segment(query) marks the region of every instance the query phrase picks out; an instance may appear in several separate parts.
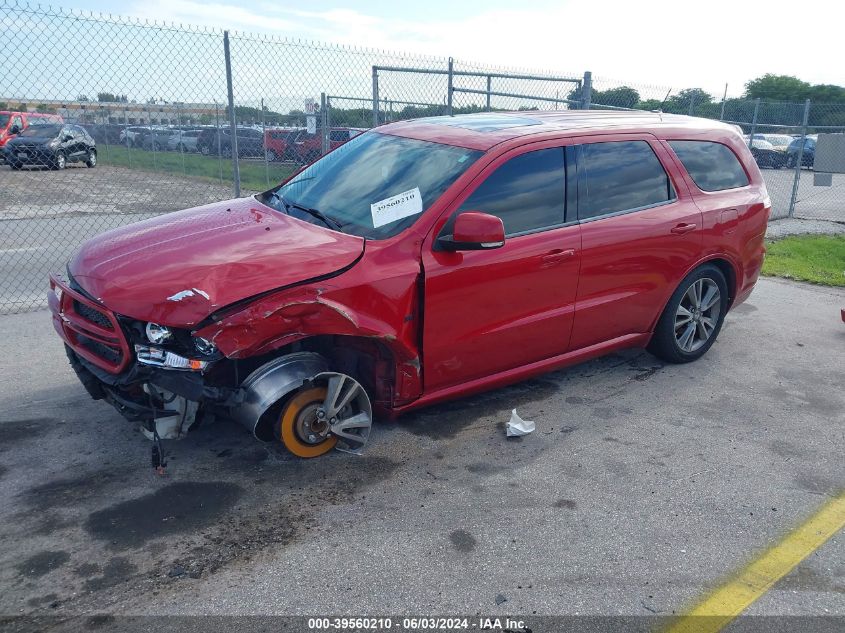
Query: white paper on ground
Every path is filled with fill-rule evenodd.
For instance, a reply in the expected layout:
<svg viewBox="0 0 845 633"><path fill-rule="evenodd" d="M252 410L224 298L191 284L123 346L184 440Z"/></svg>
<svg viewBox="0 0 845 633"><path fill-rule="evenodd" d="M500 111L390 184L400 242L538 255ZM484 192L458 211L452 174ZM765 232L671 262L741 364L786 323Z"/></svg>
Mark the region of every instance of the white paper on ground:
<svg viewBox="0 0 845 633"><path fill-rule="evenodd" d="M373 227L377 228L396 221L422 212L422 201L419 188L415 188L376 202L371 205L371 211L373 223Z"/></svg>
<svg viewBox="0 0 845 633"><path fill-rule="evenodd" d="M509 437L521 436L526 435L534 431L536 427L534 421L523 420L517 413L516 409L513 409L510 420L506 425L506 435Z"/></svg>

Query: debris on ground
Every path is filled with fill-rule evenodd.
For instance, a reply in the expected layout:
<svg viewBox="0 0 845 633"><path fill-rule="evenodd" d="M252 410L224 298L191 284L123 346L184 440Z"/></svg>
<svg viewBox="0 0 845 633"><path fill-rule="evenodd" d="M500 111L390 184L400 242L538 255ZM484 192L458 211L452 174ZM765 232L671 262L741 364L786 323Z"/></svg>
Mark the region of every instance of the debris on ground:
<svg viewBox="0 0 845 633"><path fill-rule="evenodd" d="M506 433L507 437L515 437L527 435L535 430L536 426L533 421L523 420L517 413L516 409L513 409L510 419L506 426Z"/></svg>

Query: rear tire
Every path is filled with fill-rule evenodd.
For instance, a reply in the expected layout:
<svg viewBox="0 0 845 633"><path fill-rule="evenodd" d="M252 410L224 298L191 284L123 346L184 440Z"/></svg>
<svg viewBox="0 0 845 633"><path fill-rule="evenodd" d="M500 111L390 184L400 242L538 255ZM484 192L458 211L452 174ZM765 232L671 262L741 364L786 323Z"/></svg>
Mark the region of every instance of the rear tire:
<svg viewBox="0 0 845 633"><path fill-rule="evenodd" d="M11 170L15 170L15 171L23 169L22 168L22 163L12 162L9 165Z"/></svg>
<svg viewBox="0 0 845 633"><path fill-rule="evenodd" d="M648 347L649 351L661 359L671 363L686 363L696 360L705 354L714 343L721 329L727 309L728 301L728 288L724 275L719 268L711 264L705 264L693 271L681 282L664 309Z"/></svg>
<svg viewBox="0 0 845 633"><path fill-rule="evenodd" d="M96 167L97 163L97 154L95 150L91 149L88 154L88 157L85 163L87 167L92 168Z"/></svg>

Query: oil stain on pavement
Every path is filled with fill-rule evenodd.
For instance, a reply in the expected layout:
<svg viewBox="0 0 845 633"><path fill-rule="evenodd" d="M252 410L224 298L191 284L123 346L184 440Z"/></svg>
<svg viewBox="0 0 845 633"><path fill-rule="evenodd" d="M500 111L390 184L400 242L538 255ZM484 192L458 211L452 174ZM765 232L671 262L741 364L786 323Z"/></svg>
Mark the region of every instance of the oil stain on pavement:
<svg viewBox="0 0 845 633"><path fill-rule="evenodd" d="M96 538L108 542L116 549L137 548L150 540L174 534L192 532L208 526L231 508L243 494L243 489L234 483L219 482L179 482L171 484L138 498L118 503L90 514L85 526L87 531Z"/></svg>

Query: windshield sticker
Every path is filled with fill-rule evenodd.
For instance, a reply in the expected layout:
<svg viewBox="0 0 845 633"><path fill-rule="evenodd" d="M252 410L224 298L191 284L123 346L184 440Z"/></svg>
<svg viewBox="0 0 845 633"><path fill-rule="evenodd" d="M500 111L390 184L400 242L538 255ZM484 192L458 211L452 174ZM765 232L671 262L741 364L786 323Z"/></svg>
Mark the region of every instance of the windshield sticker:
<svg viewBox="0 0 845 633"><path fill-rule="evenodd" d="M376 202L371 205L371 211L374 228L378 228L404 218L422 213L422 201L420 192L418 187Z"/></svg>

